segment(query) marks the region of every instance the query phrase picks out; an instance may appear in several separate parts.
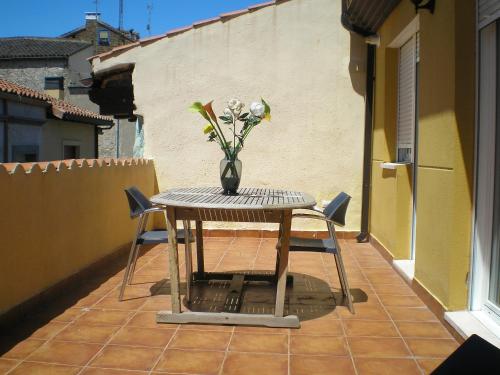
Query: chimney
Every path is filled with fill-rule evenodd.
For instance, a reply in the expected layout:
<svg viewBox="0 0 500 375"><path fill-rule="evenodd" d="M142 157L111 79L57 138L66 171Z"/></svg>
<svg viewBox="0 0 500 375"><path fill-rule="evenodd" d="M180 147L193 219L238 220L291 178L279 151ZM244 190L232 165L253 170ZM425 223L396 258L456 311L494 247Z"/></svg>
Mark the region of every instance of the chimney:
<svg viewBox="0 0 500 375"><path fill-rule="evenodd" d="M86 22L91 21L95 21L100 19L101 12L86 12L85 14L85 18Z"/></svg>

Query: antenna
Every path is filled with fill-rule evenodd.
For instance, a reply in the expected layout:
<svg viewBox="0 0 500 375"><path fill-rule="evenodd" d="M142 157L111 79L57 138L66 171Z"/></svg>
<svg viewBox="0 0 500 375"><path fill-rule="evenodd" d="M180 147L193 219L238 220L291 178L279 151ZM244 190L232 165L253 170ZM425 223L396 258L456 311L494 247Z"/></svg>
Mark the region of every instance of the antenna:
<svg viewBox="0 0 500 375"><path fill-rule="evenodd" d="M99 4L99 0L93 0L93 1L95 4L95 9L96 15L99 11L98 12Z"/></svg>
<svg viewBox="0 0 500 375"><path fill-rule="evenodd" d="M148 18L148 22L146 28L149 34L150 37L151 35L151 22L153 7L153 0L150 0L147 5Z"/></svg>
<svg viewBox="0 0 500 375"><path fill-rule="evenodd" d="M119 24L118 28L119 30L123 30L123 17L124 15L123 4L124 6L123 1L125 0L119 0Z"/></svg>

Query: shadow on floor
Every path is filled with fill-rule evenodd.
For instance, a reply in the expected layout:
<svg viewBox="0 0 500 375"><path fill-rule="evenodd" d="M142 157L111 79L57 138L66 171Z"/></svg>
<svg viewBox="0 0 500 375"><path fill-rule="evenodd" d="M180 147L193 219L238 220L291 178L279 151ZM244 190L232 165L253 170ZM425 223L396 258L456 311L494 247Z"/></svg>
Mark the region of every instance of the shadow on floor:
<svg viewBox="0 0 500 375"><path fill-rule="evenodd" d="M301 321L315 319L331 313L339 306L346 306L346 301L340 290L332 292L329 284L323 280L310 275L299 273L290 273L293 278L293 285L287 286L285 305L285 315L297 315ZM221 281L212 280L208 282L200 282L194 283L190 302L185 298L186 288L186 283L179 284L183 307L187 310L199 312L234 312L227 310L229 304L234 305L234 301L228 302L227 297L230 289L231 281L227 280ZM245 282L240 299L236 302L239 306L239 312L249 314L274 314L276 286L267 282ZM150 289L151 295L170 295L170 282L165 279L154 284ZM351 288L354 304L368 301L368 295L360 288ZM240 270L231 272L245 274L262 273L248 270ZM170 310L170 305L165 308Z"/></svg>

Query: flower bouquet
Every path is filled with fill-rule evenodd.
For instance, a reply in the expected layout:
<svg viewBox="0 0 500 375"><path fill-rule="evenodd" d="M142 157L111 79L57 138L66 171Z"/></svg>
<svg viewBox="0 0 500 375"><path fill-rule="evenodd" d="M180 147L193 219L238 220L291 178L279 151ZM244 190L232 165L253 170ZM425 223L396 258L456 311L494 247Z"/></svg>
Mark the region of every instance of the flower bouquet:
<svg viewBox="0 0 500 375"><path fill-rule="evenodd" d="M254 127L261 123L262 120L271 120L270 107L262 98L260 102L252 102L248 112L243 112L244 105L239 99L230 99L221 116L217 117L212 108L212 101L204 105L200 102L193 103L190 109L201 114L204 119L208 121L203 130L204 134L208 135L208 142L217 142L226 156L220 161L220 177L224 194L236 194L241 180L242 162L238 159L238 155L244 146L244 142ZM231 134L227 138L219 123L219 120Z"/></svg>

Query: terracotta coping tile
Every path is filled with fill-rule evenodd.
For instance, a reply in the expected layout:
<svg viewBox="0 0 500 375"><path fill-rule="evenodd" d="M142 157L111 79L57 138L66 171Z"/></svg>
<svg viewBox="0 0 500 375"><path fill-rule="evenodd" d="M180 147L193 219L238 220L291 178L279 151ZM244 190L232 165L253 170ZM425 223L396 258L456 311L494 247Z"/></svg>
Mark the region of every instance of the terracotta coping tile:
<svg viewBox="0 0 500 375"><path fill-rule="evenodd" d="M220 17L215 17L213 18L206 19L193 23L192 27L197 28L207 25L217 22L221 21Z"/></svg>

